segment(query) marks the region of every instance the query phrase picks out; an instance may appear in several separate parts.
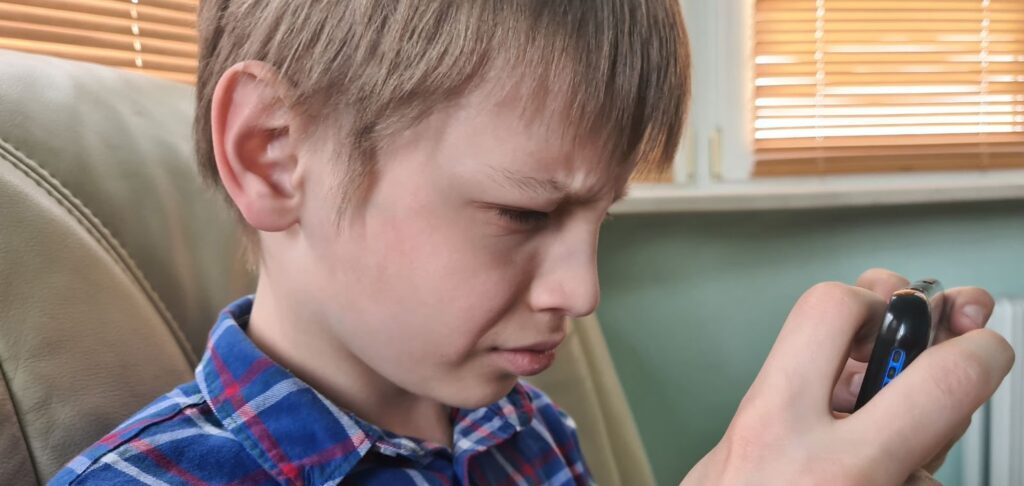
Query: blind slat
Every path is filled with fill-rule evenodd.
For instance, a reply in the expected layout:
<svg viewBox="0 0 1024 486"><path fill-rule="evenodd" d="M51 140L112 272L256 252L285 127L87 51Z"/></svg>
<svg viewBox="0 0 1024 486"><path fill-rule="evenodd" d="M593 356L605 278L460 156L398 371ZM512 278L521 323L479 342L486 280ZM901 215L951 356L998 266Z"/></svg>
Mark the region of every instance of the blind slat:
<svg viewBox="0 0 1024 486"><path fill-rule="evenodd" d="M142 0L147 6L158 7L164 9L188 13L194 16L197 10L197 6L198 0ZM114 0L120 3L133 3L132 0Z"/></svg>
<svg viewBox="0 0 1024 486"><path fill-rule="evenodd" d="M17 39L0 38L0 48L17 50L39 54L48 55L118 67L141 67L136 64L136 54L132 52L108 49L84 47L64 44L25 41ZM194 74L196 70L195 60L188 58L178 58L153 54L141 54L143 67L149 67L160 70Z"/></svg>
<svg viewBox="0 0 1024 486"><path fill-rule="evenodd" d="M894 10L951 11L959 10L977 12L980 0L949 0L945 1L913 0L890 1L882 0L829 0L827 6L831 10L878 11ZM816 8L816 0L781 1L777 0L767 1L760 8L766 11L777 10L790 10L805 11ZM990 0L988 9L993 11L998 10L1024 10L1023 6L1016 0Z"/></svg>
<svg viewBox="0 0 1024 486"><path fill-rule="evenodd" d="M922 15L928 15L928 20L966 22L980 23L983 19L988 18L994 21L1019 21L1024 20L1024 11L1008 10L996 10L986 13L981 13L977 8L973 11L959 10L939 10L935 9L918 11L900 10L873 11L860 9L846 10L828 9L828 18L837 22L892 21L922 21ZM754 20L758 23L779 21L786 22L815 22L817 17L814 9L805 10L759 12Z"/></svg>
<svg viewBox="0 0 1024 486"><path fill-rule="evenodd" d="M925 53L960 53L965 52L976 53L980 52L980 41L949 41L939 40L914 42L900 41L882 41L864 41L856 43L842 42L827 42L826 46L820 50L826 54L854 53L881 54L892 52L893 44L900 44L900 53L910 54ZM777 54L802 53L813 55L819 48L812 42L765 42L758 44L765 50ZM990 40L987 44L987 50L991 53L1017 53L1023 51L1024 42L1003 42Z"/></svg>
<svg viewBox="0 0 1024 486"><path fill-rule="evenodd" d="M140 38L130 34L115 34L78 29L30 24L0 20L0 37L23 40L65 44L83 47L93 47L129 51L135 51L147 54L159 54L190 59L194 59L197 54L195 44L157 39ZM138 49L134 48L138 40Z"/></svg>
<svg viewBox="0 0 1024 486"><path fill-rule="evenodd" d="M4 0L4 3L43 8L64 12L87 14L120 19L131 18L141 21L193 29L195 28L195 13L170 10L150 5L144 0L140 0L139 4L110 0ZM131 16L134 10L135 16Z"/></svg>
<svg viewBox="0 0 1024 486"><path fill-rule="evenodd" d="M945 82L941 80L935 80L925 83L892 83L881 85L857 84L846 84L840 83L830 84L819 90L814 86L770 86L758 87L759 97L771 98L776 97L798 97L809 98L811 103L817 103L816 96L818 92L826 96L830 95L851 97L846 103L857 103L855 96L906 96L936 94L961 95L966 95L978 93L977 83L970 84ZM1016 95L1021 94L1020 82L1008 82L1006 83L991 83L987 89L987 93L995 95L1001 94Z"/></svg>
<svg viewBox="0 0 1024 486"><path fill-rule="evenodd" d="M1014 74L1024 72L1024 61L1020 62L990 62L987 67L983 70L979 63L894 63L890 62L858 63L834 63L829 65L829 73L841 74L862 74L913 73L948 74L965 73ZM758 77L764 77L778 75L804 74L813 76L817 70L813 63L793 63L791 64L761 64L756 66L755 70Z"/></svg>
<svg viewBox="0 0 1024 486"><path fill-rule="evenodd" d="M956 41L973 43L976 47L981 40L981 36L977 31L977 25L973 25L970 30L955 33L943 32L891 32L839 31L825 31L822 38L826 43L843 42L890 43L913 42ZM808 38L808 33L813 34L813 27L805 31L773 31L761 32L756 37L757 43L805 43L813 45ZM988 37L990 41L1003 42L1017 42L1024 41L1024 32L1007 31L995 32L990 32Z"/></svg>
<svg viewBox="0 0 1024 486"><path fill-rule="evenodd" d="M772 150L789 149L812 150L825 149L840 152L852 147L866 147L877 152L877 149L891 141L888 137L872 136L859 136L857 137L835 137L821 141L813 139L791 139L767 140L759 141L759 152L767 153ZM1007 144L1011 146L1022 143L1020 135L1013 133L993 133L984 135L974 134L915 135L901 137L901 144L890 144L885 147L887 152L899 151L908 146L951 144L980 144L982 140L988 146Z"/></svg>
<svg viewBox="0 0 1024 486"><path fill-rule="evenodd" d="M858 21L854 22L844 21L835 21L829 22L828 31L833 32L887 32L930 32L943 31L952 33L971 32L977 32L980 21L970 23L953 21L931 20L927 22L908 20L877 19L870 22ZM756 28L763 32L808 32L813 35L815 31L815 23L803 21L797 22L784 22L756 22ZM1013 32L1012 27L1000 26L991 27L992 32Z"/></svg>
<svg viewBox="0 0 1024 486"><path fill-rule="evenodd" d="M824 127L863 127L886 126L900 126L909 128L925 125L977 125L981 124L1012 127L1016 123L1024 122L1024 112L1016 113L986 113L925 115L873 116L839 116L815 118L808 117L794 118L761 118L755 124L755 129L770 129Z"/></svg>
<svg viewBox="0 0 1024 486"><path fill-rule="evenodd" d="M979 52L957 53L917 53L909 52L843 53L822 53L828 57L824 64L831 66L846 63L857 64L885 62L892 63L947 63L951 64L964 63L980 65L982 58L979 48ZM755 64L768 64L815 63L814 53L768 53L771 51L761 51L765 54L756 55ZM1024 53L994 53L990 52L987 60L990 64L997 63L1024 63Z"/></svg>
<svg viewBox="0 0 1024 486"><path fill-rule="evenodd" d="M947 103L945 104L889 105L871 106L873 105L843 106L768 108L759 108L755 110L755 115L760 119L770 119L778 117L819 117L824 118L858 116L938 115L947 114L979 113L978 105L971 103L965 103L957 104ZM984 105L984 113L1011 113L1024 114L1024 107L1013 103L988 103Z"/></svg>
<svg viewBox="0 0 1024 486"><path fill-rule="evenodd" d="M1024 144L1006 143L979 143L975 141L963 143L937 143L933 140L922 140L921 143L907 145L893 148L890 152L889 156L907 156L945 154L975 154L982 151L987 151L991 153L1005 153L1010 154L1024 150ZM805 158L812 158L816 156L816 151L798 148L777 149L765 150L763 160L772 161L791 160ZM853 146L830 149L831 155L846 157L865 157L875 155L873 148L869 146Z"/></svg>
<svg viewBox="0 0 1024 486"><path fill-rule="evenodd" d="M971 83L976 84L986 79L990 83L1010 83L1024 81L1024 74L1010 73L1006 74L973 72L975 73L952 72L945 74L943 80L936 80L936 73L851 73L835 74L828 77L829 85L834 86L914 85L919 86L942 85L960 85L964 83ZM811 74L795 76L764 76L759 78L757 82L758 86L816 86L816 77Z"/></svg>

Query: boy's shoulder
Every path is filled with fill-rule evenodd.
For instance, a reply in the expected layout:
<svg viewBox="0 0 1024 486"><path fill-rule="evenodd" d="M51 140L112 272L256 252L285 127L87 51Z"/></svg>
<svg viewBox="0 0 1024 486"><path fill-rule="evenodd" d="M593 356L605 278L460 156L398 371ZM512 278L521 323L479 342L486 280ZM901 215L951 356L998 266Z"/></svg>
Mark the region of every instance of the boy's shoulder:
<svg viewBox="0 0 1024 486"><path fill-rule="evenodd" d="M250 477L245 477L246 484L276 483L245 449L235 436L226 431L202 394L195 381L180 386L150 403L71 461L50 480L49 485L134 483L163 484L161 478L176 477L184 483L220 483L234 481L247 475L238 472L249 471ZM215 477L228 472L230 477Z"/></svg>
<svg viewBox="0 0 1024 486"><path fill-rule="evenodd" d="M178 479L174 483L191 484L202 483L277 484L276 480L251 452L249 448L260 446L241 442L250 436L233 434L225 426L202 392L197 382L189 382L160 397L135 414L69 463L50 481L49 485L98 484L166 484L168 479ZM572 476L586 477L586 471L573 420L542 391L524 381L520 381L513 391L504 399L479 411L491 410L494 415L484 421L473 411L465 411L463 426L466 437L496 437L492 434L476 434L493 422L492 418L503 415L509 419L508 424L529 424L520 439L510 443L505 447L554 448ZM548 462L535 465L556 469L561 467ZM256 434L251 440L257 441L261 438ZM487 444L474 444L486 449Z"/></svg>

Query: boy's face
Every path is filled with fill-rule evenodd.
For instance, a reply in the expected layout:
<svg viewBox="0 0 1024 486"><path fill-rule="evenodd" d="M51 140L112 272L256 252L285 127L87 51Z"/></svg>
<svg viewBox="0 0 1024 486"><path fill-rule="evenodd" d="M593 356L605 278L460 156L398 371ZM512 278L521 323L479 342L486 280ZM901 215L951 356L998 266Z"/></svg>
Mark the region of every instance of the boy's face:
<svg viewBox="0 0 1024 486"><path fill-rule="evenodd" d="M344 216L340 229L335 225L337 177L329 168L338 162L305 153L303 206L293 247L270 257L276 288L290 288L311 328L365 365L367 374L411 393L457 407L479 407L506 395L518 376L535 375L550 365L554 349L566 335L565 317L591 314L599 300L596 254L599 229L612 203L623 191L629 171L608 162L599 147L561 137L563 127L556 118L524 115L522 98L511 95L497 101L484 90L479 90L394 138L381 151L365 203Z"/></svg>

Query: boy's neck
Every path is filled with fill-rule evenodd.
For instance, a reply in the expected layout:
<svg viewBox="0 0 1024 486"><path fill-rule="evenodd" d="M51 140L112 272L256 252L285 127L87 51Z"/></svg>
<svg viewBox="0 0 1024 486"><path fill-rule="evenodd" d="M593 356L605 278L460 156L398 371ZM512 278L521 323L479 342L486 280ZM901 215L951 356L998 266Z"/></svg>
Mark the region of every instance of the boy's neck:
<svg viewBox="0 0 1024 486"><path fill-rule="evenodd" d="M452 446L452 428L450 408L434 400L409 393L377 373L349 351L345 344L330 330L325 322L318 322L302 309L290 309L287 303L296 301L275 294L272 287L261 275L257 288L247 330L248 336L264 353L340 407L377 426L396 434L431 441L448 447Z"/></svg>

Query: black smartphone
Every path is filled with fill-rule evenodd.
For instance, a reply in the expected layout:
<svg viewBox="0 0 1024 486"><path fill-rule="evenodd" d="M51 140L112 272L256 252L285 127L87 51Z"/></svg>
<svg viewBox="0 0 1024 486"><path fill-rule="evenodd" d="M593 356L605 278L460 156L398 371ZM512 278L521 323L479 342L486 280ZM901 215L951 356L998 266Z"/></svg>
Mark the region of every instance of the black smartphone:
<svg viewBox="0 0 1024 486"><path fill-rule="evenodd" d="M854 409L859 409L878 393L881 389L897 376L932 343L943 309L944 294L941 283L935 279L923 279L913 283L910 287L896 291L890 299L885 317L875 342Z"/></svg>

